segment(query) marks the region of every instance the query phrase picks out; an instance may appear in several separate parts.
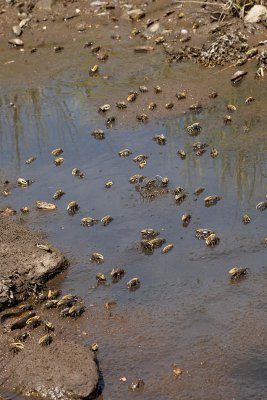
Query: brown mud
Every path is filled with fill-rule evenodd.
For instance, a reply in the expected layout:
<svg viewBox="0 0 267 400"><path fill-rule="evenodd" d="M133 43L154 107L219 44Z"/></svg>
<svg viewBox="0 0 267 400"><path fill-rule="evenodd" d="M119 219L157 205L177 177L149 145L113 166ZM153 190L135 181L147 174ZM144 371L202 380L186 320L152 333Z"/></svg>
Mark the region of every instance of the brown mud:
<svg viewBox="0 0 267 400"><path fill-rule="evenodd" d="M27 303L33 306L32 312L39 316L41 323L35 328L26 327L14 330L10 330L15 321L20 321L27 312L20 317L11 317L1 323L1 348L0 357L2 366L0 376L0 388L32 398L40 397L49 398L71 398L88 399L95 398L99 392L99 373L95 354L91 350L90 336L88 330L82 330L88 318L88 311L81 318L81 322L69 317L59 317L60 309L47 310L32 300ZM51 336L51 343L42 345L37 342L45 335ZM23 345L23 349L14 352L11 348L13 342L18 342ZM52 324L52 329L47 331L44 324L48 321Z"/></svg>
<svg viewBox="0 0 267 400"><path fill-rule="evenodd" d="M85 346L72 340L68 340L70 328L67 318L61 322L61 318L52 313L46 312L35 304L47 281L56 275L63 272L69 263L61 252L53 247L44 239L44 235L32 232L25 228L22 217L16 221L0 216L0 227L1 243L0 254L1 258L0 269L0 297L1 317L0 358L1 362L0 387L28 396L33 396L74 398L95 398L98 388L99 375L95 357L89 346ZM31 317L36 317L38 313L41 322L37 328L31 330L25 322ZM82 337L87 336L86 332L78 333L77 327L72 326L73 335ZM27 311L19 307L14 309L17 303L27 300ZM45 335L49 335L47 344L42 345L38 342ZM52 326L50 334L45 329L45 323L48 319ZM10 348L14 342L23 347L23 351ZM5 398L9 398L9 394L2 391L0 393ZM43 248L36 247L37 243L46 246ZM80 371L75 375L74 370ZM49 315L52 314L52 323Z"/></svg>
<svg viewBox="0 0 267 400"><path fill-rule="evenodd" d="M26 229L21 223L12 221L5 217L0 217L0 230L1 240L0 255L1 259L0 268L0 308L1 310L8 306L11 306L25 299L34 293L37 293L49 279L65 269L68 264L66 259L61 252L47 244L41 235L35 234ZM49 251L44 250L37 247L38 243L48 246Z"/></svg>
<svg viewBox="0 0 267 400"><path fill-rule="evenodd" d="M156 1L143 4L136 1L130 4L122 2L116 4L104 2L93 2L91 6L87 1L55 2L45 1L45 3L53 3L53 7L39 8L37 0L33 1L2 3L0 40L1 60L1 80L3 84L22 85L29 85L40 82L79 63L85 64L91 50L95 56L95 63L100 65L100 72L109 58L117 56L120 51L120 43L127 42L129 47L128 57L132 60L134 65L138 66L138 58L142 60L143 52L148 57L154 53L162 53L167 62L187 60L210 66L221 65L234 65L241 60L248 64L254 59L262 59L261 55L266 49L264 24L245 24L238 18L233 16L228 8L217 2L198 4L181 2L170 4L164 0ZM21 20L26 21L22 29L22 34L18 39L23 40L23 46L8 45L9 40L16 37L12 31L12 26L17 26ZM143 13L140 19L131 17L130 11L142 9ZM140 54L134 51L137 46L144 47ZM265 58L258 63L265 68ZM103 40L98 42L99 31ZM105 41L105 33L109 34Z"/></svg>

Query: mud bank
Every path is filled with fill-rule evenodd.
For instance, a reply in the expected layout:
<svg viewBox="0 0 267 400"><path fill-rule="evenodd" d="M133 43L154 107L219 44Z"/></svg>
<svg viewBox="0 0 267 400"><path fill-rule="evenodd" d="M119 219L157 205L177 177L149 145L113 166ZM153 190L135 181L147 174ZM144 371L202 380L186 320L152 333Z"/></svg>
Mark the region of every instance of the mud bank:
<svg viewBox="0 0 267 400"><path fill-rule="evenodd" d="M47 399L85 399L87 400L96 398L96 394L98 379L98 370L95 357L90 348L57 339L56 341L46 348L39 345L38 342L31 338L24 350L12 356L6 366L1 373L1 383L4 382L3 386L15 392L28 397L41 397Z"/></svg>
<svg viewBox="0 0 267 400"><path fill-rule="evenodd" d="M200 4L196 3L168 2L164 0L152 1L141 5L139 1L127 2L81 1L48 1L2 2L0 40L2 75L6 83L11 79L12 83L25 84L41 81L72 66L74 62L85 63L91 51L95 56L95 62L103 65L120 52L120 44L127 41L129 45L130 56L135 63L144 53L148 58L153 53L162 53L167 64L189 60L210 67L226 65L239 66L257 59L255 71L261 77L266 65L266 44L265 40L266 20L255 23L248 23L233 14L232 10L222 3L214 2ZM98 42L98 32L103 30L109 33L105 42Z"/></svg>
<svg viewBox="0 0 267 400"><path fill-rule="evenodd" d="M3 310L6 306L11 306L25 299L42 288L42 285L52 277L66 268L69 263L61 252L47 244L40 235L35 234L26 229L18 222L12 221L4 217L0 217L0 232L1 237L0 250L1 261L0 266L0 310ZM36 246L42 244L48 246L48 251L38 247Z"/></svg>
<svg viewBox="0 0 267 400"><path fill-rule="evenodd" d="M96 358L90 347L69 339L67 333L71 332L76 335L79 328L75 324L70 325L67 319L62 321L59 317L59 313L44 311L39 303L38 295L43 289L47 281L67 267L68 261L62 253L44 241L42 235L34 233L25 228L20 222L11 220L7 217L0 217L0 233L1 237L0 250L1 261L0 266L1 285L0 289L1 321L0 327L1 331L0 341L1 345L0 358L1 371L0 378L0 386L26 396L41 396L45 398L84 399L95 398L99 376ZM3 311L4 308L12 306L30 297L31 297L24 310L19 307ZM30 327L24 322L31 317L36 318L37 323ZM37 244L46 246L37 248ZM46 323L49 319L48 328Z"/></svg>

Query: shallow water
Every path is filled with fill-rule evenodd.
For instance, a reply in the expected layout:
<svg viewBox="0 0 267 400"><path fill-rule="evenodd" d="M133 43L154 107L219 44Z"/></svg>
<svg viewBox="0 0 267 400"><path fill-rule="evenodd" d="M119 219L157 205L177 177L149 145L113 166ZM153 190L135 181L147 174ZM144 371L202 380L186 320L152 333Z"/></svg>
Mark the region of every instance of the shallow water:
<svg viewBox="0 0 267 400"><path fill-rule="evenodd" d="M19 396L15 393L9 391L5 389L0 388L0 399L3 400L24 400L27 398L20 396Z"/></svg>
<svg viewBox="0 0 267 400"><path fill-rule="evenodd" d="M35 181L29 188L13 188L11 196L1 199L1 205L10 205L16 209L28 205L32 210L22 218L35 228L46 231L49 239L73 261L61 286L64 292L73 291L84 298L91 314L88 343L97 341L100 347L98 356L105 386L103 400L140 398L145 400L198 399L262 399L266 397L266 325L265 316L266 248L261 241L266 235L266 211L260 212L254 208L257 203L264 200L267 190L266 92L266 81L256 81L249 75L237 88L230 83L230 72L209 71L187 63L170 67L159 63L161 56L157 54L150 59L144 56L138 73L128 60L123 68L119 57L111 62L111 71L116 71L109 80L91 79L80 68L71 68L43 84L29 89L6 90L0 98L0 156L1 178L14 182L19 176ZM173 80L180 88L192 89L192 100L203 99L206 105L201 113L183 112L183 106L177 102L166 118L160 110L148 124L137 124L130 111L121 112L116 125L112 129L105 129L105 117L96 112L98 106L107 102L113 105L133 89L144 83L144 75L150 76L147 82L150 92L146 96L146 104L153 99L152 86L157 81L171 93ZM188 195L184 203L177 205L171 195L150 201L143 199L127 181L136 172L150 177L169 176L170 187L183 186ZM153 226L175 248L165 255L159 249L149 256L139 251L140 229ZM124 266L127 275L118 283L96 287L95 274L100 271L108 275L114 266ZM214 248L207 248L203 241L195 239L195 228L214 229L222 241ZM37 211L34 206L36 200L53 201L52 196L59 187L67 193L57 203L57 212ZM233 265L249 267L249 278L235 285L229 283L228 271ZM88 216L100 219L107 214L113 215L114 221L105 228L101 223L88 229L80 226L80 218ZM139 393L128 392L128 385L118 380L125 375L129 382L139 377L145 380L145 388ZM57 168L49 151L56 147L63 147L65 162ZM202 133L195 139L185 132L186 126L198 120L203 127ZM228 102L235 104L238 110L232 116L232 125L224 125L223 120ZM194 155L191 145L198 140L210 145L203 157ZM141 171L131 158L141 153L149 155L147 167ZM105 262L99 266L89 263L89 253L99 250L105 257ZM134 276L140 277L141 287L134 292L128 292L126 282ZM207 209L204 205L204 196L215 195L223 196L218 204ZM65 210L70 200L76 200L81 208L75 216L69 216ZM90 135L94 128L104 128L107 138L101 142ZM150 139L159 132L167 136L167 145L160 146ZM182 226L181 215L186 212L192 213L192 221L186 229ZM102 306L110 299L117 300L117 306L110 314ZM76 166L86 173L85 179L74 178L70 172ZM133 156L122 159L116 154L123 148L132 149ZM171 374L174 364L182 368L183 374L177 379ZM198 185L205 187L205 192L197 198L192 194ZM176 155L179 148L186 149L187 158L183 161ZM219 150L219 156L213 160L208 153L213 146ZM208 100L210 89L219 91L218 99ZM252 221L245 227L242 222L243 213L249 214ZM38 159L30 165L24 165L25 160L33 154ZM244 105L244 99L252 95L257 99L250 105ZM113 188L105 189L106 180L114 180ZM244 134L243 126L251 128Z"/></svg>

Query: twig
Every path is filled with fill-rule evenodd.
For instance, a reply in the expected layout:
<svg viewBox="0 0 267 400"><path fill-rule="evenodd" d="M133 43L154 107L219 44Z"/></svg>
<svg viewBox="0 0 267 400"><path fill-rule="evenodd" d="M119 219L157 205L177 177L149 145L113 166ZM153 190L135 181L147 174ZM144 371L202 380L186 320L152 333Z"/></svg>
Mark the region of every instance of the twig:
<svg viewBox="0 0 267 400"><path fill-rule="evenodd" d="M219 71L219 73L231 68L236 67L236 64L231 64L233 65L230 65L226 67L225 67Z"/></svg>

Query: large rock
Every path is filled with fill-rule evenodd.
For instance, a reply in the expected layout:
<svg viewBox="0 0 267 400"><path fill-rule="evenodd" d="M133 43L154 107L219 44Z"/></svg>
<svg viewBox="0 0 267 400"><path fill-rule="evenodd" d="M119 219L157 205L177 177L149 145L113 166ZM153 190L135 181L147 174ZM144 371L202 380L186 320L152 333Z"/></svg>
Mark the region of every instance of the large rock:
<svg viewBox="0 0 267 400"><path fill-rule="evenodd" d="M17 354L15 354L0 373L1 382L6 382L4 386L8 389L23 395L27 395L31 394L35 396L53 400L86 399L94 399L96 394L99 376L98 368L93 354L91 350L81 345L55 339L50 346L41 347L35 339L30 342L25 342L25 348Z"/></svg>
<svg viewBox="0 0 267 400"><path fill-rule="evenodd" d="M56 249L50 246L51 253L37 247L36 243L46 244L42 237L28 230L20 224L11 220L7 217L0 217L0 235L1 239L0 244L0 310L19 301L24 299L49 279L64 269L68 263L66 259L62 253Z"/></svg>
<svg viewBox="0 0 267 400"><path fill-rule="evenodd" d="M248 23L255 23L259 22L263 19L266 19L267 17L267 9L265 6L261 5L254 5L249 11L245 17L245 22Z"/></svg>

